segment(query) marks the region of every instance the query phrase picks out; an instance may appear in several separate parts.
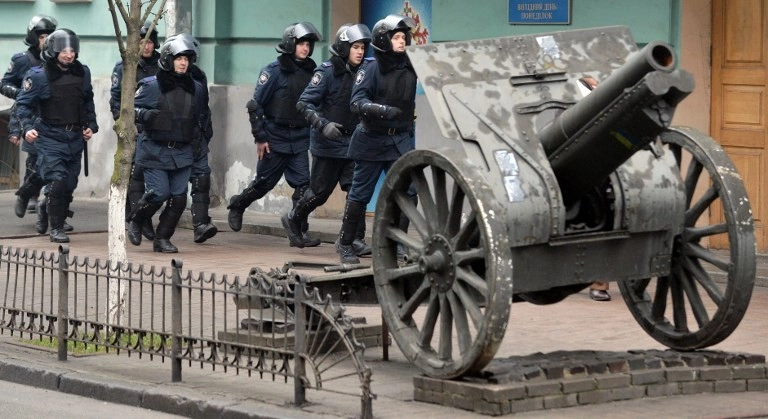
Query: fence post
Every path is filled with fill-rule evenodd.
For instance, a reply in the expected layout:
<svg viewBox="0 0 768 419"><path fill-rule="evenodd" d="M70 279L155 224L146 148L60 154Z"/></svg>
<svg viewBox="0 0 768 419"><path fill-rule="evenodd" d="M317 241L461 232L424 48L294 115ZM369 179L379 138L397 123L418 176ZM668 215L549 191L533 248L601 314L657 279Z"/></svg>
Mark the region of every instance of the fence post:
<svg viewBox="0 0 768 419"><path fill-rule="evenodd" d="M171 360L172 368L172 382L180 382L182 379L182 373L181 369L182 365L182 302L181 271L183 264L183 260L179 259L172 259L172 298L171 303L172 333Z"/></svg>
<svg viewBox="0 0 768 419"><path fill-rule="evenodd" d="M58 268L59 280L58 307L57 329L58 353L58 361L67 361L67 348L68 322L67 318L68 314L68 263L69 245L59 245L59 264Z"/></svg>
<svg viewBox="0 0 768 419"><path fill-rule="evenodd" d="M295 303L294 307L295 315L294 364L294 402L295 406L300 406L304 404L306 400L306 390L302 379L305 375L306 368L304 358L301 356L303 352L306 340L307 326L304 302L305 297L304 292L304 286L301 282L300 275L295 275L294 288L294 299ZM286 291L289 288L285 287Z"/></svg>

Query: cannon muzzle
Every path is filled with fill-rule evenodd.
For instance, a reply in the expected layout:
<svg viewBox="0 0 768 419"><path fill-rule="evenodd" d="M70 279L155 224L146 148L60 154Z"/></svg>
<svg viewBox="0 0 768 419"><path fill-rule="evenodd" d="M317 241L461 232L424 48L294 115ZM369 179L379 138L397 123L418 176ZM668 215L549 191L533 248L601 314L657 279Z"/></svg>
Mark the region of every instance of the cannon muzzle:
<svg viewBox="0 0 768 419"><path fill-rule="evenodd" d="M661 42L651 42L631 58L619 69L598 85L594 91L566 110L540 132L539 137L559 183L566 207L578 201L584 194L600 184L605 178L633 155L652 141L670 125L676 106L694 89L694 80L690 74L676 68L676 60L674 52L670 46Z"/></svg>

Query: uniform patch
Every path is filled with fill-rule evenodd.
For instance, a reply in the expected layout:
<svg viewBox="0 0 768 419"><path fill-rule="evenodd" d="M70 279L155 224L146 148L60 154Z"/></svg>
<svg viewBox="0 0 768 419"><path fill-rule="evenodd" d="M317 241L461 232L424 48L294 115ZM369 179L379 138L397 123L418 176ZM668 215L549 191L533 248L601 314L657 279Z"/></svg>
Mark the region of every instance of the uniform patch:
<svg viewBox="0 0 768 419"><path fill-rule="evenodd" d="M7 71L9 73L13 72L14 64L12 60L9 64Z"/></svg>
<svg viewBox="0 0 768 419"><path fill-rule="evenodd" d="M268 72L264 71L260 74L258 82L261 85L265 84L269 79L270 76Z"/></svg>
<svg viewBox="0 0 768 419"><path fill-rule="evenodd" d="M311 85L314 86L318 86L322 79L322 74L318 72L315 72L310 82Z"/></svg>
<svg viewBox="0 0 768 419"><path fill-rule="evenodd" d="M111 79L112 87L117 87L119 84L119 79L117 74L115 73L113 73Z"/></svg>
<svg viewBox="0 0 768 419"><path fill-rule="evenodd" d="M363 70L358 70L357 75L355 80L355 84L360 84L363 80L365 76L365 71Z"/></svg>
<svg viewBox="0 0 768 419"><path fill-rule="evenodd" d="M32 87L32 80L29 78L25 78L22 84L23 90L25 91L29 91Z"/></svg>

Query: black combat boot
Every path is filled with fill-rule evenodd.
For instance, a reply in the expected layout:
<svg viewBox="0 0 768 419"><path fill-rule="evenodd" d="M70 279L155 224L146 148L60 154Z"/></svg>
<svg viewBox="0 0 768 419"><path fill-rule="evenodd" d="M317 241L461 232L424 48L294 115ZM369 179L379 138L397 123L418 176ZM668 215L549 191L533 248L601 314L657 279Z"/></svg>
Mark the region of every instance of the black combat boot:
<svg viewBox="0 0 768 419"><path fill-rule="evenodd" d="M208 211L210 203L210 175L204 175L189 179L192 185L191 191L192 201L191 209L194 232L194 243L202 243L216 235L218 231L217 227L212 224Z"/></svg>
<svg viewBox="0 0 768 419"><path fill-rule="evenodd" d="M401 243L397 243L397 259L400 264L405 264L411 262L411 256L409 250L406 246ZM398 222L398 227L403 231L407 233L409 228L410 220L405 214L404 212L401 212ZM418 206L418 197L414 195L408 198L414 206Z"/></svg>
<svg viewBox="0 0 768 419"><path fill-rule="evenodd" d="M254 188L257 184L257 180L255 180L238 195L231 197L228 207L228 222L230 229L237 232L241 230L242 226L243 214L246 208L253 202L263 196Z"/></svg>
<svg viewBox="0 0 768 419"><path fill-rule="evenodd" d="M37 220L35 224L36 230L39 234L45 234L48 230L49 223L48 214L48 199L46 195L43 199L38 200L37 206L36 210Z"/></svg>
<svg viewBox="0 0 768 419"><path fill-rule="evenodd" d="M304 248L304 240L302 236L301 227L301 221L296 219L295 210L293 210L288 213L281 216L281 222L287 234L291 248L292 247Z"/></svg>
<svg viewBox="0 0 768 419"><path fill-rule="evenodd" d="M144 183L143 170L134 164L131 169L130 178L128 184L126 198L126 210L125 212L127 220L136 209L140 201L144 198L145 188ZM146 218L141 226L141 235L148 240L153 241L155 236L154 229L151 216ZM127 226L127 229L134 230L135 226L133 227ZM132 244L135 240L131 240Z"/></svg>
<svg viewBox="0 0 768 419"><path fill-rule="evenodd" d="M171 253L178 253L178 248L171 243L170 240L174 233L178 222L181 217L186 206L186 195L178 195L170 198L166 204L166 206L160 216L156 231L156 236L153 245L154 252Z"/></svg>
<svg viewBox="0 0 768 419"><path fill-rule="evenodd" d="M15 215L20 218L23 218L26 213L28 212L30 205L37 205L37 198L43 185L41 179L36 175L32 175L27 177L26 177L23 183L15 193L17 197L14 209ZM36 209L32 212L36 212Z"/></svg>
<svg viewBox="0 0 768 419"><path fill-rule="evenodd" d="M70 198L67 195L66 187L64 181L52 181L50 185L48 197L47 210L51 231L50 232L50 241L56 243L67 243L70 241L64 230L64 223L68 213L68 203Z"/></svg>
<svg viewBox="0 0 768 419"><path fill-rule="evenodd" d="M336 243L336 250L340 257L341 263L350 264L355 264L360 262L352 247L353 242L357 231L357 226L360 220L361 215L365 212L365 204L360 202L347 200L340 236Z"/></svg>
<svg viewBox="0 0 768 419"><path fill-rule="evenodd" d="M150 195L144 195L132 208L131 212L127 217L126 232L130 243L136 246L140 245L142 241L143 229L144 227L161 206L161 204L152 202L149 201Z"/></svg>
<svg viewBox="0 0 768 419"><path fill-rule="evenodd" d="M352 244L352 248L357 256L368 256L372 254L372 250L370 246L365 242L366 222L366 215L364 211L359 221L357 227L355 238Z"/></svg>

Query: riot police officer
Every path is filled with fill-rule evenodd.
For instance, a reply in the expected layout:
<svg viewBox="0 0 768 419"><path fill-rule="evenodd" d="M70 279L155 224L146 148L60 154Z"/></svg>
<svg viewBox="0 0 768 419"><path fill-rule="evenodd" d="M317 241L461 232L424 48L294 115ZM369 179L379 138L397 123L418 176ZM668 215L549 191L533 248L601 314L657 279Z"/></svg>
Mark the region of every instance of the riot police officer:
<svg viewBox="0 0 768 419"><path fill-rule="evenodd" d="M160 55L158 51L159 47L158 34L151 21L147 21L140 30L140 57L137 65L136 78L137 86L139 81L147 77L154 76L159 70L158 60ZM127 190L126 209L126 216L129 215L143 195L144 191L144 178L142 168L133 161ZM118 119L121 105L123 68L123 61L121 60L115 64L111 78L110 98L109 105L114 120ZM149 218L142 227L142 235L149 240L154 240L154 229ZM146 40L148 32L150 37Z"/></svg>
<svg viewBox="0 0 768 419"><path fill-rule="evenodd" d="M345 24L340 27L330 48L332 56L329 61L323 63L316 69L310 82L300 97L297 108L311 125L310 150L313 156L310 185L291 212L282 216L282 223L288 234L291 246L304 247L304 242L301 232L301 226L306 223L308 215L316 208L326 202L338 183L343 191L348 192L352 181L354 161L347 158L351 135L359 121L359 116L351 111L349 106L352 89L356 74L362 63L371 38L371 32L365 24ZM372 249L364 243L366 225L363 212L352 244L356 255L360 256L370 254Z"/></svg>
<svg viewBox="0 0 768 419"><path fill-rule="evenodd" d="M64 244L70 240L64 230L64 222L69 213L69 208L80 172L82 155L85 144L98 130L94 105L90 69L78 61L79 39L75 33L68 29L57 29L47 37L41 56L44 62L43 66L31 68L26 74L22 90L17 98L17 110L23 136L27 141L35 142L39 154L37 168L46 185L45 197L38 206L38 231L43 235L50 224L50 241Z"/></svg>
<svg viewBox="0 0 768 419"><path fill-rule="evenodd" d="M353 134L348 156L355 161L353 180L346 203L341 232L336 248L342 263L359 263L358 258L352 245L361 217L372 197L381 171L387 171L400 156L415 148L414 128L416 81L416 75L405 52L405 47L411 43L411 29L416 25L412 18L396 15L390 15L375 24L372 31L372 42L374 61L369 61L358 71L351 97L351 110L360 116L361 121ZM408 194L415 198L415 191ZM408 225L401 225L404 230Z"/></svg>
<svg viewBox="0 0 768 419"><path fill-rule="evenodd" d="M194 158L194 144L202 139L198 123L211 111L207 109L206 89L191 76L190 69L197 57L197 48L191 36L174 35L166 39L160 49L159 70L156 75L141 80L136 93L136 120L141 126L135 159L136 164L144 168L145 193L129 216L128 238L134 246L141 243L141 226L166 203L165 207L160 215L152 247L155 252L176 253L179 249L169 241L186 206L188 184Z"/></svg>
<svg viewBox="0 0 768 419"><path fill-rule="evenodd" d="M192 214L193 232L193 242L202 243L216 235L218 231L217 227L213 224L209 215L210 197L211 171L208 160L209 144L213 134L211 113L209 107L209 97L207 77L204 71L195 64L191 64L189 71L193 79L197 81L204 89L205 102L203 119L197 121L202 135L193 144L193 161L190 180L191 188L190 193L192 200L190 210ZM186 38L189 43L195 46L196 56L199 57L199 45L197 40L189 34L181 34L178 36Z"/></svg>
<svg viewBox="0 0 768 419"><path fill-rule="evenodd" d="M7 71L0 82L0 93L12 99L16 98L22 86L22 81L26 73L30 68L38 66L42 63L40 56L46 37L56 29L57 22L54 18L42 15L32 17L28 25L24 42L29 48L25 51L15 54L12 58ZM37 199L44 184L36 169L37 153L33 143L22 141L21 149L27 153L25 164L26 168L23 183L16 192L17 197L15 207L15 213L20 219L28 212L34 212ZM21 135L18 119L13 108L10 115L9 126L9 141L15 145L19 144Z"/></svg>
<svg viewBox="0 0 768 419"><path fill-rule="evenodd" d="M309 124L295 107L300 96L312 77L316 64L310 57L313 51L315 42L320 41L321 35L310 22L290 24L284 31L282 39L275 49L281 54L276 60L262 69L252 99L247 104L251 130L257 144L257 174L253 181L239 194L232 197L228 206L228 222L231 229L237 231L241 230L243 213L252 202L261 198L273 188L283 175L294 190L292 198L294 207L309 186ZM320 245L319 240L313 239L306 234L308 226L302 225L303 248Z"/></svg>

